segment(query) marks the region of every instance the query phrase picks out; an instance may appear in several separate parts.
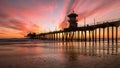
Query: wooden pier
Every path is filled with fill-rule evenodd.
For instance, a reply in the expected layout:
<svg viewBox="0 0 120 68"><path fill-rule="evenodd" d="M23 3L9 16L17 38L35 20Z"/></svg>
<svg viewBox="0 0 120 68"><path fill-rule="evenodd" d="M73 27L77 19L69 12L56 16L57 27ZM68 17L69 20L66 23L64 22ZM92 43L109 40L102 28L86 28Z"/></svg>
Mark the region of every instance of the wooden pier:
<svg viewBox="0 0 120 68"><path fill-rule="evenodd" d="M34 38L38 39L49 40L58 40L67 41L71 40L71 41L75 40L84 41L94 41L99 40L99 41L103 40L104 42L105 38L105 31L107 31L107 39L109 43L110 37L110 32L111 32L112 38L111 38L113 42L115 38L117 41L118 37L118 33L119 33L118 29L120 25L120 20L117 21L109 22L107 22L100 24L92 25L88 26L90 25L87 26L79 27L72 29L67 28L63 30L50 32L37 34ZM97 36L97 28L98 30L99 35L98 36L99 36L97 39L96 35ZM116 39L114 36L114 32L117 32L115 33ZM101 37L101 31L103 34L102 33L103 37ZM88 33L89 37L87 37L87 35ZM111 26L111 30L110 29ZM108 30L105 30L106 29ZM87 31L87 34L86 33Z"/></svg>
<svg viewBox="0 0 120 68"><path fill-rule="evenodd" d="M118 40L118 33L119 33L118 29L120 25L120 20L118 20L107 22L102 23L98 24L90 25L86 25L82 27L77 27L77 23L75 22L77 22L76 18L78 15L74 13L73 13L69 15L68 14L70 24L69 28L66 28L63 30L56 31L43 33L37 34L32 34L32 37L29 33L28 36L30 38L36 39L49 40L56 40L61 41L59 40L64 41L71 41L75 40L82 41L100 41L98 42L103 41L106 39L107 39L107 40L109 43L111 38L112 42L114 42L114 38L117 42ZM106 34L107 37L105 38L105 32L107 32L107 36ZM111 37L109 36L112 35ZM115 34L117 35L114 35Z"/></svg>

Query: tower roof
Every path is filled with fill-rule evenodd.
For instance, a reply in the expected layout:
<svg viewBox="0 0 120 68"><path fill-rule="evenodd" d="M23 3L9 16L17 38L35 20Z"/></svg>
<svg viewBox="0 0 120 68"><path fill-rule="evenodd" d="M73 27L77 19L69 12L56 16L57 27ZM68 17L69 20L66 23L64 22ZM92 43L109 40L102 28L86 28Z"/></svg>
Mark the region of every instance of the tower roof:
<svg viewBox="0 0 120 68"><path fill-rule="evenodd" d="M69 14L68 17L77 17L79 15L75 13L74 14L74 10L73 13Z"/></svg>

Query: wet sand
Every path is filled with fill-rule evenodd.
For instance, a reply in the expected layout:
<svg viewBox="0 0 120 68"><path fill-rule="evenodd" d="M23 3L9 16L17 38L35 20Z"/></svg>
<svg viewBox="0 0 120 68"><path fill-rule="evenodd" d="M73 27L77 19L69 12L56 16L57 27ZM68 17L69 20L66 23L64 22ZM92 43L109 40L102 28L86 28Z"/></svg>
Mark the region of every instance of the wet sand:
<svg viewBox="0 0 120 68"><path fill-rule="evenodd" d="M95 44L89 42L85 43L86 42L62 42L44 41L38 40L30 41L32 40L28 40L26 41L17 41L17 43L13 41L7 42L6 41L2 41L0 45L0 68L120 68L120 46L119 42L116 48L116 43L114 43L114 48L112 48L111 42L109 48L107 46L109 45L105 42L104 46L103 43L93 43Z"/></svg>

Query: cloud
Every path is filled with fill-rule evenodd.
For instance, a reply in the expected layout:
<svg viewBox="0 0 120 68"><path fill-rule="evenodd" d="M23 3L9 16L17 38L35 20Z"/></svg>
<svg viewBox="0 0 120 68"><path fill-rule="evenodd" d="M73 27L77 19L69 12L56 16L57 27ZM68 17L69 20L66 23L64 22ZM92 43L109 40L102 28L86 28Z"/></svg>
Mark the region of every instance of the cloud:
<svg viewBox="0 0 120 68"><path fill-rule="evenodd" d="M84 10L84 12L80 12L79 15L80 18L77 19L81 20L81 16L83 19L84 17L88 17L95 14L99 14L95 16L102 16L102 15L106 14L116 9L115 8L117 8L118 6L120 6L120 3L119 2L120 2L120 0L104 0L104 1L103 0L99 0L99 1L92 2L95 4L91 6L89 6L89 8L88 9ZM89 4L88 5L89 5ZM119 5L118 4L119 4ZM80 11L80 10L79 11Z"/></svg>
<svg viewBox="0 0 120 68"><path fill-rule="evenodd" d="M18 20L18 19L13 18L11 19L9 15L5 14L0 15L0 27L3 27L9 30L3 33L2 30L0 34L4 34L0 36L2 36L8 34L9 31L11 34L15 34L16 36L17 34L22 35L24 36L25 34L27 34L28 32L37 32L42 30L40 30L40 26L36 25L37 24L31 23L31 25L28 25L29 23L26 22L22 20ZM17 34L15 33L16 30ZM2 29L5 30L5 29ZM12 32L12 31L14 31ZM7 33L5 34L5 33ZM2 17L2 18L1 18ZM12 31L11 30L12 30Z"/></svg>
<svg viewBox="0 0 120 68"><path fill-rule="evenodd" d="M16 0L18 1L14 0L9 1L7 0L1 0L0 5L0 27L4 28L8 29L11 34L16 34L13 32L11 32L11 30L13 31L17 31L17 35L20 34L18 35L23 35L28 33L29 32L42 32L42 27L44 26L41 26L44 21L47 20L48 15L49 13L47 12L53 12L53 10L55 10L57 6L55 2L51 1L50 2L42 1L39 2L38 0L34 1L36 0ZM0 37L3 36L3 35L0 35ZM2 33L0 34L4 34L5 35L6 34ZM7 35L7 30L6 33ZM4 30L6 29L2 29Z"/></svg>
<svg viewBox="0 0 120 68"><path fill-rule="evenodd" d="M7 14L1 13L0 14L0 18L5 18L9 17Z"/></svg>
<svg viewBox="0 0 120 68"><path fill-rule="evenodd" d="M79 3L81 0L66 0L64 10L63 10L60 22L59 27L61 29L68 27L68 25L69 25L67 21L68 21L67 18L68 20L67 15L69 14L73 11L74 11L76 7Z"/></svg>
<svg viewBox="0 0 120 68"><path fill-rule="evenodd" d="M114 18L120 17L120 0L51 0L53 1L49 0L1 0L0 3L0 27L2 30L0 30L0 37L6 34L7 35L9 34L6 32L8 32L17 36L24 36L26 33L31 32L38 32L36 33L44 32L44 30L49 31L48 28L54 30L56 27L57 26L61 29L65 28L69 26L68 19L67 15L71 13L73 10L79 15L77 19L80 25L83 21L83 18L86 17L90 19L97 18L102 18L98 20L107 20L109 17ZM8 30L5 32L3 34L3 30ZM88 21L86 22L90 22L92 21Z"/></svg>
<svg viewBox="0 0 120 68"><path fill-rule="evenodd" d="M105 15L111 15L108 13L114 12L116 11L114 10L119 11L115 9L118 8L120 12L120 6L119 8L120 4L120 0L70 0L67 5L68 6L64 8L67 10L64 10L63 15L64 19L61 20L64 20L60 23L59 27L61 28L65 28L66 22L67 24L67 20L64 18L68 18L64 16L68 15L67 14L71 13L71 9L74 10L75 10L75 11L78 15L78 22L83 20L85 16L86 17L89 18L90 17L94 19L94 18L99 17L105 17ZM63 25L64 27L62 27Z"/></svg>

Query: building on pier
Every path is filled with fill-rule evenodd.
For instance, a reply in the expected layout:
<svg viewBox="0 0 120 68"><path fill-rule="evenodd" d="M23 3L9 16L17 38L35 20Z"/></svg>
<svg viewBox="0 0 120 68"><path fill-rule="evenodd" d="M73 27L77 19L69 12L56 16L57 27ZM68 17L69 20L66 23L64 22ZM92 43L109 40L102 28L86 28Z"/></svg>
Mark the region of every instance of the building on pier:
<svg viewBox="0 0 120 68"><path fill-rule="evenodd" d="M75 12L74 14L74 10L73 13L72 13L68 15L69 19L68 21L69 23L69 28L67 29L77 28L77 21L76 17L78 17L78 16Z"/></svg>

